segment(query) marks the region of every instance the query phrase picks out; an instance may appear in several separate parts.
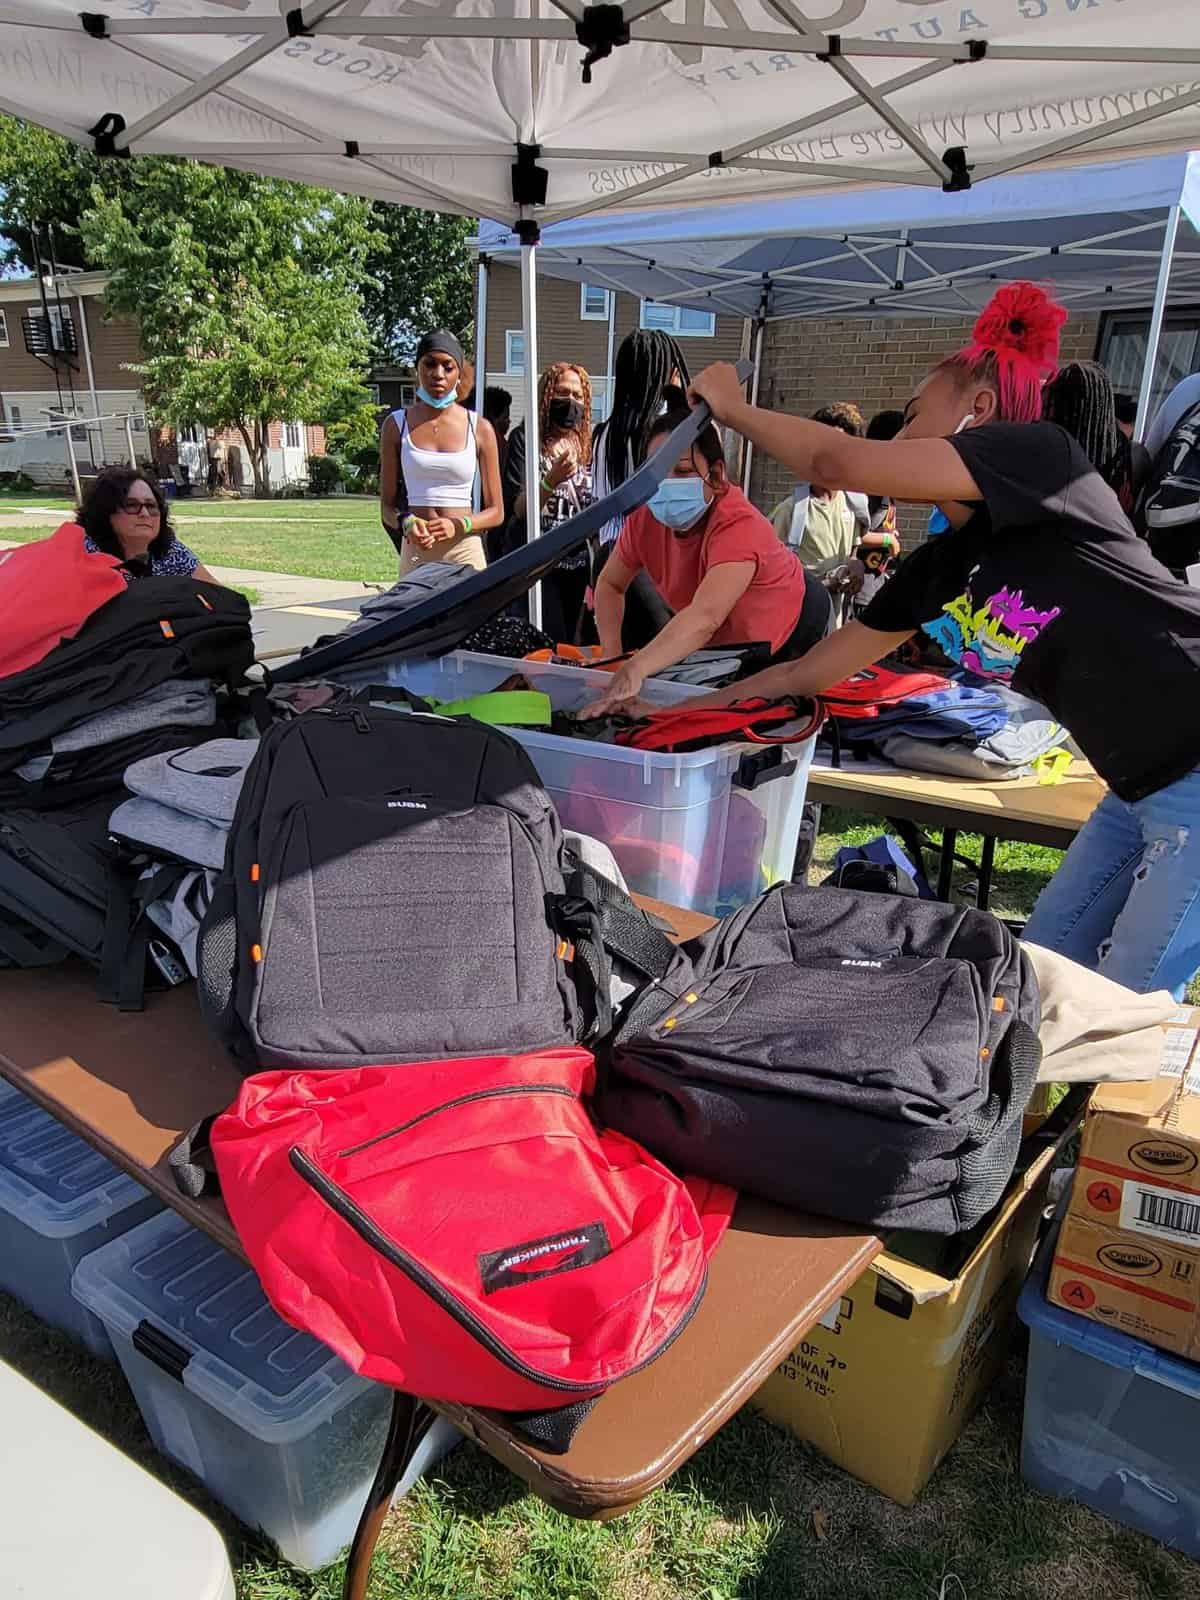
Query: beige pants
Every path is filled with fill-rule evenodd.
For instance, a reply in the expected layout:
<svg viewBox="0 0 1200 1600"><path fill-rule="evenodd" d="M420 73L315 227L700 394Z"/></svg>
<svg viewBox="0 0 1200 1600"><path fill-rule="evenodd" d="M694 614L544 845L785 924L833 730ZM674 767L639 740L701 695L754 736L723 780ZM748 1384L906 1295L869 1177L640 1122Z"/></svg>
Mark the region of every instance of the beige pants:
<svg viewBox="0 0 1200 1600"><path fill-rule="evenodd" d="M453 540L439 542L427 550L420 547L410 540L405 540L399 564L399 576L403 577L417 567L433 562L449 562L465 565L477 570L483 570L487 564L483 539L479 534L459 535Z"/></svg>

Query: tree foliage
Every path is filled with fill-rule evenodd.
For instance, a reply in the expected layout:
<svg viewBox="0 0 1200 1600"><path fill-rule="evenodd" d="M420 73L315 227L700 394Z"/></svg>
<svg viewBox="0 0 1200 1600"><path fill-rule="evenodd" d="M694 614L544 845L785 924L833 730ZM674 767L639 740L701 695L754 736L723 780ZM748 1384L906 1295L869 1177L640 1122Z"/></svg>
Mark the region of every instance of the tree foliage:
<svg viewBox="0 0 1200 1600"><path fill-rule="evenodd" d="M37 271L28 225L54 224L58 262L108 271L107 304L138 319L145 359L136 366L152 413L164 423L236 428L247 446L258 494L269 491L269 424L290 419L330 423L352 416L368 399L362 382L371 346L361 300L375 241L370 203L301 185L174 159L101 160L38 128L0 117L0 228L11 241L10 259Z"/></svg>
<svg viewBox="0 0 1200 1600"><path fill-rule="evenodd" d="M470 347L474 318L473 257L469 244L474 225L467 218L375 202L371 220L377 240L367 262L368 283L364 285L364 305L377 361L410 362L423 332L445 327Z"/></svg>

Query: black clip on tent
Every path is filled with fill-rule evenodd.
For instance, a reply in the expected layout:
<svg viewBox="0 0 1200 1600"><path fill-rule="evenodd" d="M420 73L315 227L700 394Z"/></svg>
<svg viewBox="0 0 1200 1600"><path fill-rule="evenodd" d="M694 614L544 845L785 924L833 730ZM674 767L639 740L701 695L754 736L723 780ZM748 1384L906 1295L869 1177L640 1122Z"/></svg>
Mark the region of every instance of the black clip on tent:
<svg viewBox="0 0 1200 1600"><path fill-rule="evenodd" d="M529 590L612 519L624 517L648 501L678 459L693 444L712 417L708 407L702 403L622 485L547 534L397 615L311 651L271 673L273 683L321 677L350 664L414 656L437 656L454 649L475 630ZM736 370L744 383L752 374L751 363L741 361Z"/></svg>

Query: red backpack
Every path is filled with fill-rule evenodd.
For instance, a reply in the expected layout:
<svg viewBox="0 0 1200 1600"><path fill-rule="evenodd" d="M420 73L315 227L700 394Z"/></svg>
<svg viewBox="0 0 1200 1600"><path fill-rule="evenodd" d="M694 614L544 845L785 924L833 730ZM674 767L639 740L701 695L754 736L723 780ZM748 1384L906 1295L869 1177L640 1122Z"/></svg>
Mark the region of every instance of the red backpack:
<svg viewBox="0 0 1200 1600"><path fill-rule="evenodd" d="M4 618L4 629L0 637L0 676L12 675L40 662L62 640L74 637L88 617L109 600L124 593L127 587L117 560L110 555L86 551L82 527L66 522L50 537L0 554L0 613Z"/></svg>
<svg viewBox="0 0 1200 1600"><path fill-rule="evenodd" d="M651 752L671 752L702 748L726 740L742 740L754 743L779 744L804 741L820 730L825 714L820 701L806 700L771 701L754 697L725 707L682 707L677 710L656 711L616 734L615 743Z"/></svg>
<svg viewBox="0 0 1200 1600"><path fill-rule="evenodd" d="M563 1446L591 1400L665 1351L690 1320L705 1291L708 1259L728 1224L736 1194L720 1184L678 1178L626 1136L596 1129L582 1100L595 1087L592 1056L580 1048L563 1048L522 1055L347 1069L265 1073L246 1080L236 1104L213 1121L209 1138L221 1191L241 1241L277 1313L330 1346L355 1372L426 1398L521 1412L557 1411L569 1424L563 1433L539 1433L540 1443ZM202 1189L192 1141L172 1155L180 1185L192 1194Z"/></svg>
<svg viewBox="0 0 1200 1600"><path fill-rule="evenodd" d="M829 715L838 719L855 720L877 717L881 708L896 704L908 698L947 689L947 678L931 673L916 671L901 671L876 665L862 669L841 682L822 691L820 697Z"/></svg>

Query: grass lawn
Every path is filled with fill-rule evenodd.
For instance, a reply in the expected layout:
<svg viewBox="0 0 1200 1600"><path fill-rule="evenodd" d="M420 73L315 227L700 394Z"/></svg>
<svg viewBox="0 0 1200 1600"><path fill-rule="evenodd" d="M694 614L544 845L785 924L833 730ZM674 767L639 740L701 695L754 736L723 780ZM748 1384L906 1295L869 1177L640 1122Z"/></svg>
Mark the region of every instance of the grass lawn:
<svg viewBox="0 0 1200 1600"><path fill-rule="evenodd" d="M174 502L171 513L179 536L207 564L354 581L394 582L397 556L380 524L376 498L334 497L318 500ZM50 535L57 523L30 520L15 527L0 527L0 540L27 542ZM37 497L13 498L13 508L41 503ZM56 507L66 513L70 509L64 501ZM0 499L0 516L7 509Z"/></svg>

